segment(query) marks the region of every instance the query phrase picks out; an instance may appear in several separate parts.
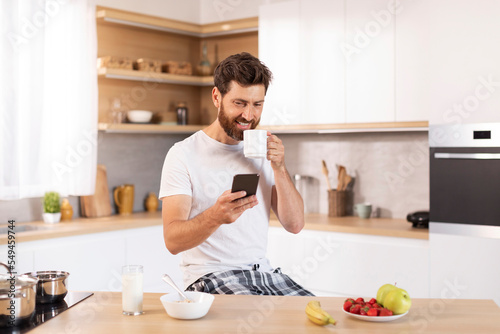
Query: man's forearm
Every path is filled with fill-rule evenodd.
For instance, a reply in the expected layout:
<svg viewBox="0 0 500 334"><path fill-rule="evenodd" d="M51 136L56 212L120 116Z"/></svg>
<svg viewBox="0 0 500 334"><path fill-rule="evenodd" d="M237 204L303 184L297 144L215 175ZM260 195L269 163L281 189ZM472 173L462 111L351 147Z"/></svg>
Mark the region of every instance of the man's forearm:
<svg viewBox="0 0 500 334"><path fill-rule="evenodd" d="M286 230L292 233L297 233L301 231L304 226L304 207L303 200L293 183L285 166L274 172L275 180L275 185L277 198L276 199L276 213L281 223Z"/></svg>
<svg viewBox="0 0 500 334"><path fill-rule="evenodd" d="M216 223L210 218L210 214L208 212L209 209L203 212L189 220L182 220L172 221L164 230L164 239L167 249L174 255L197 246L204 242L209 236L213 234L220 225Z"/></svg>

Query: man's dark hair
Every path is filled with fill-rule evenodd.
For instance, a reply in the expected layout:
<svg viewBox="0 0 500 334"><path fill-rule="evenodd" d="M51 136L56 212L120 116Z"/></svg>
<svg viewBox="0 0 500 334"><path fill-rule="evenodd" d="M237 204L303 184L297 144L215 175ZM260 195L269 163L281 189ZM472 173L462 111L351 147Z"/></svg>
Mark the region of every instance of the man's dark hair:
<svg viewBox="0 0 500 334"><path fill-rule="evenodd" d="M262 63L259 59L246 52L241 52L243 53L231 55L218 64L214 72L214 82L223 97L229 90L231 81L233 80L243 87L262 84L265 88L266 93L272 78L272 73L267 66Z"/></svg>

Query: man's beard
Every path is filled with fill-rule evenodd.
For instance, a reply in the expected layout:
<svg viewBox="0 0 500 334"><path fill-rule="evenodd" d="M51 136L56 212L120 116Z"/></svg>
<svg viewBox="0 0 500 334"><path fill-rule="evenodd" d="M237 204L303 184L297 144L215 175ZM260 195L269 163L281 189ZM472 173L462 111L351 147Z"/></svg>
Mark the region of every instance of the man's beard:
<svg viewBox="0 0 500 334"><path fill-rule="evenodd" d="M255 129L260 122L260 118L256 120L249 121L243 118L244 117L239 117L235 119L230 119L227 115L224 110L223 104L221 103L220 109L218 117L220 125L228 136L233 139L239 141L243 141L243 130L239 129L236 124L237 121L244 123L250 123L250 129Z"/></svg>

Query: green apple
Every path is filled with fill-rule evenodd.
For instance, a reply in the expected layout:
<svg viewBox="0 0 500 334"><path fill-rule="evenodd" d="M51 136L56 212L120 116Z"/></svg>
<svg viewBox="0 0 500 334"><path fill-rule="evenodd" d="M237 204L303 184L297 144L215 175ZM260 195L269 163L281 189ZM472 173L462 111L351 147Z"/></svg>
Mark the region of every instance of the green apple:
<svg viewBox="0 0 500 334"><path fill-rule="evenodd" d="M392 284L385 284L379 288L376 297L377 303L383 306L384 306L384 299L387 294L391 291L396 288L396 286Z"/></svg>
<svg viewBox="0 0 500 334"><path fill-rule="evenodd" d="M388 309L392 311L394 315L402 314L406 312L410 309L411 305L411 300L409 294L404 290L397 287L388 292L384 299L383 306Z"/></svg>

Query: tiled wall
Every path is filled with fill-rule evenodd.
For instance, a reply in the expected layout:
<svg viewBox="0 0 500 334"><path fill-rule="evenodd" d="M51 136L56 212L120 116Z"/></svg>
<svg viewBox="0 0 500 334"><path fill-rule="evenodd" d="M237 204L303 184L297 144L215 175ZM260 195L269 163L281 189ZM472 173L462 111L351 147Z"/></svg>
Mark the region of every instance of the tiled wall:
<svg viewBox="0 0 500 334"><path fill-rule="evenodd" d="M318 179L319 205L318 212L327 214L328 210L327 185L321 167L321 160L325 160L329 169L331 186L336 189L337 179L336 163L345 166L349 175L356 177L353 186L354 203L369 202L377 209L374 213L382 217L403 218L411 211L428 210L429 206L429 160L427 132L390 132L386 133L366 133L283 135L279 136L285 145L286 164L291 175L298 174L312 176Z"/></svg>
<svg viewBox="0 0 500 334"><path fill-rule="evenodd" d="M427 210L429 205L429 187L428 180L429 172L428 141L426 132L397 132L391 133L307 134L279 135L285 146L287 168L291 175L298 174L315 177L309 198L314 199L309 208L326 214L328 211L326 182L321 171L321 159L325 160L329 168L332 187L336 187L336 173L335 164L340 164L346 167L349 174L355 177L353 191L354 203L369 202L378 209L378 214L383 217L404 218L409 211ZM185 135L141 134L107 134L99 133L98 163L106 165L111 199L113 187L126 183L135 184L134 211L144 211L143 201L149 192L158 192L161 172L164 158L168 150L175 142L184 139ZM14 219L18 222L37 220L41 220L41 209L40 198L15 201L0 201L0 224L7 223L7 219ZM70 201L78 215L78 198L71 196Z"/></svg>

